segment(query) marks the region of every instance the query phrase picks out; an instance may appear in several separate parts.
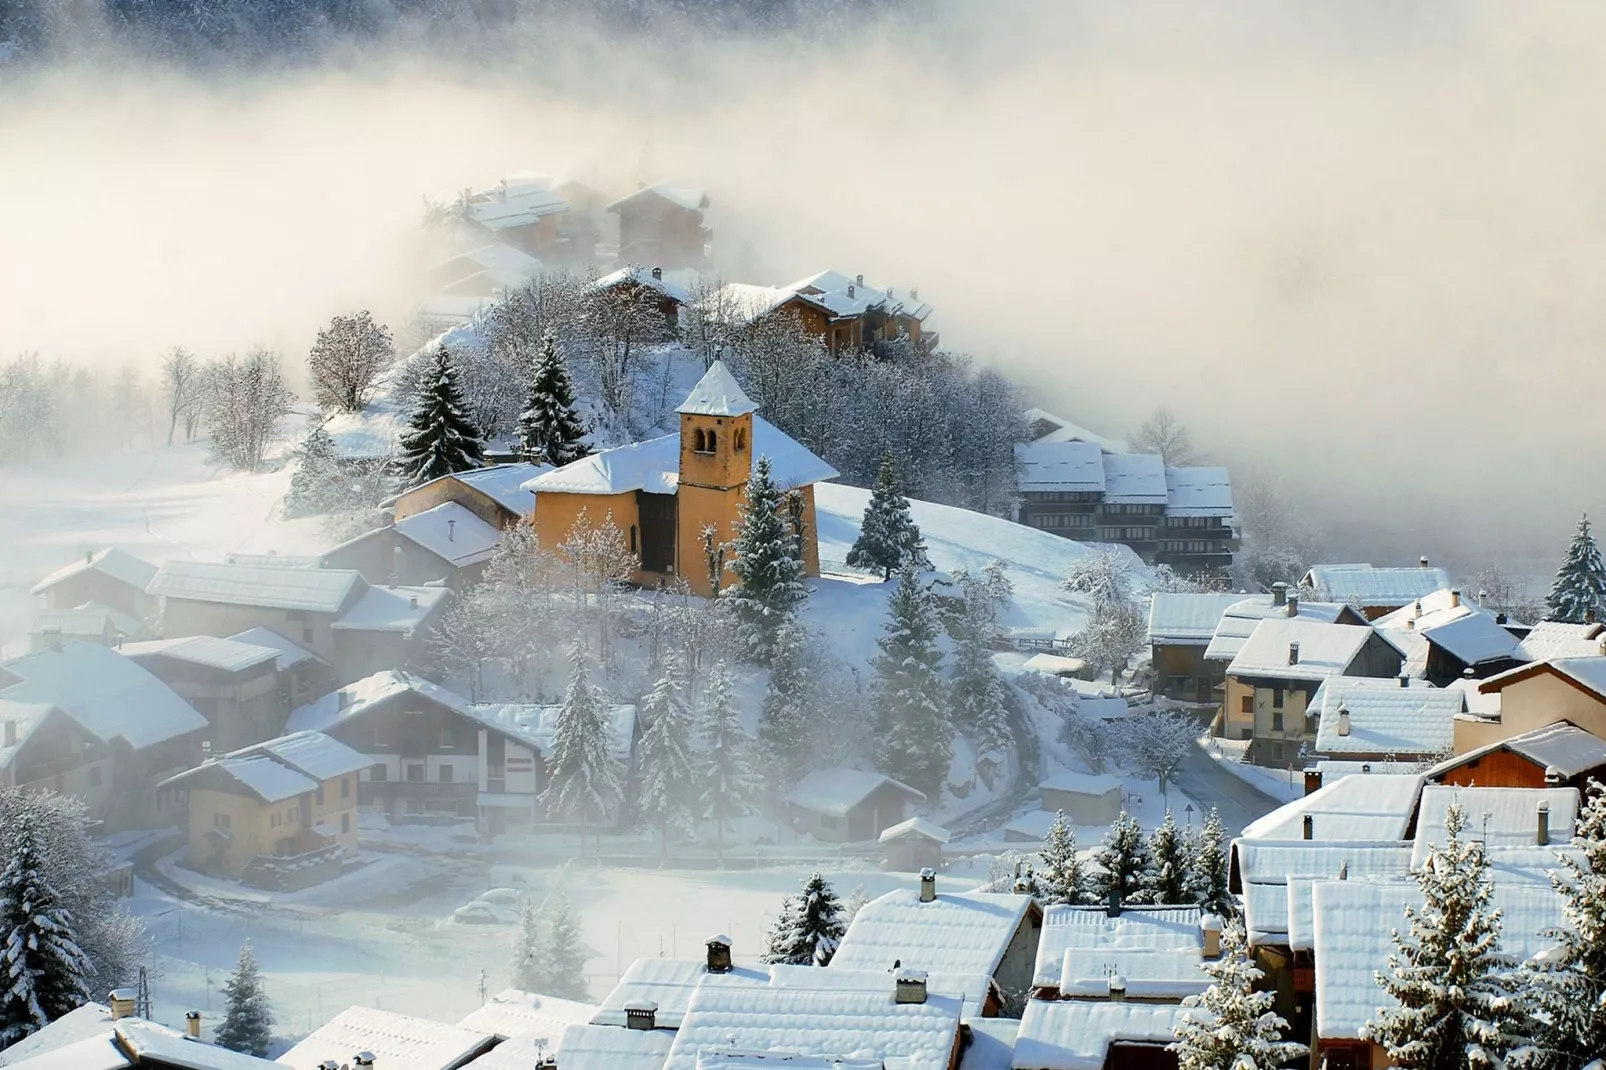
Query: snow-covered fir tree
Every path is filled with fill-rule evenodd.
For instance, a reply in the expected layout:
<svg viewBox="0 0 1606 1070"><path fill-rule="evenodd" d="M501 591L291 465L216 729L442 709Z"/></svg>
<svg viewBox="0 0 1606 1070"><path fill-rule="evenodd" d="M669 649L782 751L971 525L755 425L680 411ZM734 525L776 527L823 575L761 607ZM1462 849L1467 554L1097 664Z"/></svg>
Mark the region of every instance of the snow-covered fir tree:
<svg viewBox="0 0 1606 1070"><path fill-rule="evenodd" d="M923 566L928 564L921 534L911 515L908 500L900 489L891 452L883 456L873 491L862 520L860 533L845 560L850 567L882 572L884 582L907 563Z"/></svg>
<svg viewBox="0 0 1606 1070"><path fill-rule="evenodd" d="M224 1018L214 1033L214 1042L220 1047L265 1058L272 1040L273 1014L250 943L246 942L241 948L235 969L223 986L226 1003Z"/></svg>
<svg viewBox="0 0 1606 1070"><path fill-rule="evenodd" d="M795 896L787 895L783 899L780 911L766 933L766 948L759 958L762 964L794 964L792 959L794 940L798 917L798 906Z"/></svg>
<svg viewBox="0 0 1606 1070"><path fill-rule="evenodd" d="M1584 515L1580 520L1546 602L1550 612L1550 619L1569 623L1606 622L1606 565L1593 535L1588 517Z"/></svg>
<svg viewBox="0 0 1606 1070"><path fill-rule="evenodd" d="M937 799L952 760L952 740L939 672L942 655L935 642L940 628L929 591L921 584L916 566L906 563L889 600L889 615L884 635L877 640L879 652L872 662L877 674L871 691L875 712L878 766L887 774L926 793L929 798Z"/></svg>
<svg viewBox="0 0 1606 1070"><path fill-rule="evenodd" d="M543 336L540 351L533 369L527 403L519 418L518 434L522 455L530 462L561 466L586 456L589 452L584 443L586 429L575 408L575 393L573 383L558 352L555 336L549 332Z"/></svg>
<svg viewBox="0 0 1606 1070"><path fill-rule="evenodd" d="M1365 1034L1387 1050L1395 1065L1406 1070L1484 1070L1500 1067L1507 1053L1523 1041L1524 1016L1513 989L1512 962L1498 950L1502 914L1491 906L1492 884L1488 879L1484 842L1460 836L1467 822L1460 803L1451 803L1446 814L1444 843L1435 846L1414 876L1425 900L1420 908L1406 907L1407 932L1394 931L1395 952L1390 955L1388 971L1376 973L1377 982L1395 1001L1366 1024Z"/></svg>
<svg viewBox="0 0 1606 1070"><path fill-rule="evenodd" d="M722 595L736 616L749 658L759 664L770 665L779 629L792 618L807 597L801 541L788 519L784 495L772 478L769 458L761 456L753 466L737 525L730 570L739 578L740 584L724 588Z"/></svg>
<svg viewBox="0 0 1606 1070"><path fill-rule="evenodd" d="M1138 902L1141 894L1143 873L1149 868L1149 850L1138 820L1123 810L1112 825L1099 847L1095 849L1093 859L1099 868L1091 875L1090 886L1096 902L1106 902L1112 891L1117 891L1124 902Z"/></svg>
<svg viewBox="0 0 1606 1070"><path fill-rule="evenodd" d="M581 938L579 923L566 892L561 886L550 896L543 910L547 923L544 935L545 948L544 974L534 991L559 998L585 1002L591 998L585 974L585 966L588 956Z"/></svg>
<svg viewBox="0 0 1606 1070"><path fill-rule="evenodd" d="M456 383L452 360L445 346L440 344L436 349L429 374L421 386L416 406L400 439L400 451L396 463L398 473L410 487L443 476L479 467L484 462L481 434L465 411Z"/></svg>
<svg viewBox="0 0 1606 1070"><path fill-rule="evenodd" d="M1226 835L1218 810L1213 806L1193 847L1191 901L1197 902L1203 910L1224 920L1236 917L1239 912L1237 900L1229 888L1230 857Z"/></svg>
<svg viewBox="0 0 1606 1070"><path fill-rule="evenodd" d="M766 761L789 778L795 778L804 772L802 765L808 740L808 730L811 713L810 679L804 660L804 631L800 623L794 620L783 625L777 634L769 681L761 709L758 735Z"/></svg>
<svg viewBox="0 0 1606 1070"><path fill-rule="evenodd" d="M0 992L0 1047L12 1044L88 1001L87 977L92 967L74 937L73 917L46 876L45 847L36 818L30 811L22 812L19 826L8 830L10 857L0 878L0 955L5 979Z"/></svg>
<svg viewBox="0 0 1606 1070"><path fill-rule="evenodd" d="M547 959L547 944L544 932L544 918L535 903L527 899L520 906L519 926L515 936L509 964L510 983L514 988L528 992L540 992L546 979Z"/></svg>
<svg viewBox="0 0 1606 1070"><path fill-rule="evenodd" d="M606 696L590 682L584 650L576 644L571 656L572 670L565 697L556 722L552 755L547 767L549 782L540 799L549 814L561 820L571 820L580 826L582 856L586 830L615 814L621 795L620 777L611 751L612 729Z"/></svg>
<svg viewBox="0 0 1606 1070"><path fill-rule="evenodd" d="M344 495L335 442L319 421L315 421L294 452L296 467L284 500L283 514L288 518L319 515L342 508Z"/></svg>
<svg viewBox="0 0 1606 1070"><path fill-rule="evenodd" d="M834 955L846 930L846 922L842 905L834 891L818 871L805 880L800 896L789 897L790 929L784 941L773 945L784 957L772 961L803 965L827 966ZM788 911L784 911L775 931L780 932L780 924L788 920Z"/></svg>
<svg viewBox="0 0 1606 1070"><path fill-rule="evenodd" d="M955 576L963 595L961 609L952 629L955 640L955 659L950 695L950 714L954 727L974 740L978 753L1009 745L1011 738L1006 711L1008 692L993 660L992 643L996 635L999 609L1010 600L1011 586L1000 562L993 562L977 577L960 570Z"/></svg>
<svg viewBox="0 0 1606 1070"><path fill-rule="evenodd" d="M692 725L674 669L667 667L641 705L641 715L646 725L638 750L640 773L637 808L641 822L655 832L660 840L661 860L667 863L669 838L673 835L687 835L694 831L699 790L698 775L691 745Z"/></svg>
<svg viewBox="0 0 1606 1070"><path fill-rule="evenodd" d="M1169 1048L1177 1054L1179 1070L1275 1070L1303 1057L1308 1050L1304 1045L1283 1039L1289 1030L1288 1023L1274 1012L1275 992L1257 990L1256 984L1264 975L1250 960L1242 927L1234 923L1223 931L1220 958L1202 965L1213 982L1203 994L1186 999L1187 1010L1173 1032L1177 1039Z"/></svg>
<svg viewBox="0 0 1606 1070"><path fill-rule="evenodd" d="M1171 812L1168 808L1161 823L1151 833L1148 844L1148 863L1141 877L1141 898L1143 902L1160 905L1185 904L1193 901L1192 891L1194 884L1192 851L1189 839L1177 825Z"/></svg>
<svg viewBox="0 0 1606 1070"><path fill-rule="evenodd" d="M1081 904L1087 901L1087 882L1081 870L1074 831L1066 821L1063 811L1058 811L1039 851L1042 867L1037 877L1045 905L1067 904L1072 905Z"/></svg>
<svg viewBox="0 0 1606 1070"><path fill-rule="evenodd" d="M730 820L753 813L763 784L752 763L750 741L741 728L729 673L723 662L716 662L710 671L706 690L701 729L705 750L702 774L704 813L715 822L717 854L722 863L725 831Z"/></svg>

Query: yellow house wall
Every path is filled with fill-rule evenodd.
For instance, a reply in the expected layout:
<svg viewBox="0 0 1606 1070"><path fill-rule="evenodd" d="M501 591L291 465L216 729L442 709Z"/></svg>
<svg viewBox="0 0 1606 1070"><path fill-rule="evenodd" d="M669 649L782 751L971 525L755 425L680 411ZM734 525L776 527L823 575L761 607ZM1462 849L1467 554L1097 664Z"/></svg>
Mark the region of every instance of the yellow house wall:
<svg viewBox="0 0 1606 1070"><path fill-rule="evenodd" d="M1501 741L1514 733L1508 732L1501 721L1486 721L1458 717L1453 724L1453 753L1459 755Z"/></svg>
<svg viewBox="0 0 1606 1070"><path fill-rule="evenodd" d="M213 858L211 846L204 836L215 827L215 814L227 814L230 822L229 832L233 836L221 856L222 869L231 877L238 877L256 854L271 852L281 830L268 828L270 808L249 797L204 789L191 789L189 793L188 844L191 859L199 865ZM281 809L287 804L281 803L275 805Z"/></svg>
<svg viewBox="0 0 1606 1070"><path fill-rule="evenodd" d="M1508 685L1501 691L1501 718L1499 722L1486 724L1458 720L1455 725L1454 749L1458 755L1476 747L1539 729L1558 721L1568 721L1595 735L1606 737L1606 703L1549 672L1541 672L1534 676Z"/></svg>
<svg viewBox="0 0 1606 1070"><path fill-rule="evenodd" d="M612 495L594 495L543 491L537 494L536 516L534 523L537 539L543 549L553 550L566 539L584 512L588 524L601 525L610 512L615 525L628 536L629 528L639 523L635 492Z"/></svg>
<svg viewBox="0 0 1606 1070"><path fill-rule="evenodd" d="M355 853L358 845L358 821L357 806L359 773L352 773L323 781L323 803L319 803L315 794L310 812L313 825L323 822L336 831L336 840L347 853ZM346 819L347 831L341 832L343 815ZM342 783L344 783L346 794L342 796Z"/></svg>
<svg viewBox="0 0 1606 1070"><path fill-rule="evenodd" d="M1254 697L1254 689L1236 678L1228 677L1225 682L1224 701L1222 716L1225 736L1231 739L1249 739L1255 730L1255 715L1242 713L1243 697Z"/></svg>

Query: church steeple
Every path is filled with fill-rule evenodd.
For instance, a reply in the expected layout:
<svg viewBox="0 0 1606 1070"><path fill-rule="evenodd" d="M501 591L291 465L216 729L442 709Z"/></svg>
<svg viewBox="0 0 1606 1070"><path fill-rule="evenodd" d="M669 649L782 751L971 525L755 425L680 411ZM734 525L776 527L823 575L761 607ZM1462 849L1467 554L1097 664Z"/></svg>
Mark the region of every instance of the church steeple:
<svg viewBox="0 0 1606 1070"><path fill-rule="evenodd" d="M722 361L716 360L677 410L680 417L680 485L722 490L739 488L746 483L751 471L753 414L757 407L746 395Z"/></svg>

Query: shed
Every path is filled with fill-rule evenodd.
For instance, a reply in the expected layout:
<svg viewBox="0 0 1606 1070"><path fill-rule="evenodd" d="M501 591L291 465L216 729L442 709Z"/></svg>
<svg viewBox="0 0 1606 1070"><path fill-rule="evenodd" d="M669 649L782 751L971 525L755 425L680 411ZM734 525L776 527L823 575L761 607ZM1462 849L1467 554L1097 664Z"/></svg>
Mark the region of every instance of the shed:
<svg viewBox="0 0 1606 1070"><path fill-rule="evenodd" d="M1123 800L1123 785L1121 780L1111 775L1063 771L1041 783L1042 809L1046 811L1063 811L1070 823L1080 826L1101 826L1111 824L1121 812Z"/></svg>
<svg viewBox="0 0 1606 1070"><path fill-rule="evenodd" d="M910 872L940 868L942 861L942 848L951 838L948 830L921 817L913 817L884 830L879 838L887 852L887 868L895 871Z"/></svg>
<svg viewBox="0 0 1606 1070"><path fill-rule="evenodd" d="M927 802L924 793L882 774L848 769L814 771L807 775L794 787L785 799L793 828L826 842L856 842L876 839L885 830L905 820L909 808Z"/></svg>

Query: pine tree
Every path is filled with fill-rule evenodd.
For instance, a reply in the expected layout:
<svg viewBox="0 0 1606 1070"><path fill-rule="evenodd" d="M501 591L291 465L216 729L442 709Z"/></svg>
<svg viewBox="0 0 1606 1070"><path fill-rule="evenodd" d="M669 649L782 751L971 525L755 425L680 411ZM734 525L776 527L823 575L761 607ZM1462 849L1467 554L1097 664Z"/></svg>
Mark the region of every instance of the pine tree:
<svg viewBox="0 0 1606 1070"><path fill-rule="evenodd" d="M1606 568L1597 544L1592 535L1588 518L1585 514L1580 520L1564 560L1557 573L1553 587L1546 601L1550 609L1550 619L1569 623L1606 622Z"/></svg>
<svg viewBox="0 0 1606 1070"><path fill-rule="evenodd" d="M535 991L559 998L584 1002L591 998L584 968L589 957L581 940L579 925L566 892L560 886L549 898L544 910L548 923L545 938L546 975Z"/></svg>
<svg viewBox="0 0 1606 1070"><path fill-rule="evenodd" d="M1172 812L1167 809L1162 823L1152 831L1148 844L1149 861L1141 877L1141 901L1152 904L1165 905L1185 904L1194 901L1191 893L1194 883L1192 851L1188 838L1176 824Z"/></svg>
<svg viewBox="0 0 1606 1070"><path fill-rule="evenodd" d="M1377 973L1377 981L1397 1003L1380 1011L1365 1027L1369 1038L1383 1045L1396 1065L1407 1070L1479 1070L1500 1066L1507 1052L1521 1041L1522 1016L1507 972L1512 963L1498 951L1501 913L1490 906L1492 891L1483 841L1461 837L1466 817L1460 803L1452 803L1446 812L1446 840L1431 851L1415 877L1425 899L1422 908L1406 907L1407 935L1394 930L1395 951L1389 958L1389 971Z"/></svg>
<svg viewBox="0 0 1606 1070"><path fill-rule="evenodd" d="M875 486L863 517L860 533L845 560L850 567L882 571L884 582L909 562L919 566L928 564L921 534L911 516L908 500L900 490L891 453L883 455Z"/></svg>
<svg viewBox="0 0 1606 1070"><path fill-rule="evenodd" d="M1218 810L1213 806L1194 847L1192 898L1206 912L1224 920L1236 917L1239 912L1237 900L1230 891L1230 857L1224 828Z"/></svg>
<svg viewBox="0 0 1606 1070"><path fill-rule="evenodd" d="M640 778L637 806L641 821L658 833L661 847L661 860L667 864L669 839L672 834L689 834L695 829L696 817L694 805L698 791L697 774L690 743L691 723L674 671L666 670L642 704L641 713L647 726L639 746Z"/></svg>
<svg viewBox="0 0 1606 1070"><path fill-rule="evenodd" d="M964 603L955 628L955 660L949 703L951 720L956 729L968 735L975 743L979 753L1007 746L1012 740L1006 715L1007 691L993 661L992 641L996 631L998 596L989 589L988 577L978 580L962 573L958 577L964 592ZM1000 570L996 575L1008 588Z"/></svg>
<svg viewBox="0 0 1606 1070"><path fill-rule="evenodd" d="M877 640L879 652L872 664L878 674L872 689L876 715L877 763L885 773L922 791L935 801L944 783L952 758L952 744L939 673L942 654L935 644L939 626L929 592L921 584L915 566L905 565L890 599L886 634Z"/></svg>
<svg viewBox="0 0 1606 1070"><path fill-rule="evenodd" d="M514 988L528 992L542 992L548 966L547 944L543 929L543 917L533 902L527 900L521 904L519 924L510 958L510 982Z"/></svg>
<svg viewBox="0 0 1606 1070"><path fill-rule="evenodd" d="M843 908L834 891L819 873L815 872L805 882L801 895L791 900L791 925L789 941L784 945L785 959L776 960L799 965L827 966L834 955L846 930Z"/></svg>
<svg viewBox="0 0 1606 1070"><path fill-rule="evenodd" d="M225 984L226 1009L223 1020L215 1032L214 1041L220 1047L265 1058L272 1039L273 1013L262 983L260 972L249 942L241 947L235 970Z"/></svg>
<svg viewBox="0 0 1606 1070"><path fill-rule="evenodd" d="M611 750L612 731L605 696L589 680L583 649L577 644L570 656L573 668L563 704L557 718L552 754L548 765L549 783L539 798L551 815L579 823L582 856L586 829L613 816L621 797L621 784Z"/></svg>
<svg viewBox="0 0 1606 1070"><path fill-rule="evenodd" d="M725 830L729 820L755 812L754 802L761 788L761 781L754 771L749 754L750 743L740 724L729 674L723 662L716 662L710 672L702 721L702 734L706 748L703 775L704 789L702 800L705 812L715 823L717 855L722 865Z"/></svg>
<svg viewBox="0 0 1606 1070"><path fill-rule="evenodd" d="M575 408L575 393L572 381L558 352L555 338L550 331L543 335L540 352L534 365L526 407L519 417L518 434L521 450L526 461L559 467L589 455L584 440L586 429Z"/></svg>
<svg viewBox="0 0 1606 1070"><path fill-rule="evenodd" d="M1148 847L1138 821L1123 810L1112 825L1101 844L1094 852L1094 860L1099 867L1090 882L1095 901L1107 901L1112 890L1117 891L1124 902L1137 902L1142 890L1142 875L1150 866Z"/></svg>
<svg viewBox="0 0 1606 1070"><path fill-rule="evenodd" d="M792 957L798 918L798 907L796 897L788 895L783 898L781 909L766 934L766 950L761 954L760 961L764 964L794 964Z"/></svg>
<svg viewBox="0 0 1606 1070"><path fill-rule="evenodd" d="M455 380L451 359L445 345L437 346L433 368L421 390L416 409L409 419L408 428L400 437L401 451L396 463L398 472L410 487L442 476L479 467L483 462L483 448L479 432L466 413Z"/></svg>
<svg viewBox="0 0 1606 1070"><path fill-rule="evenodd" d="M792 618L807 596L800 540L784 513L785 497L772 479L770 459L761 456L754 466L745 490L745 501L740 511L730 570L742 581L738 585L725 588L722 594L736 614L749 658L758 664L770 665L779 629Z"/></svg>
<svg viewBox="0 0 1606 1070"><path fill-rule="evenodd" d="M1243 927L1234 924L1223 931L1220 958L1202 966L1213 982L1202 995L1185 1000L1187 1010L1173 1032L1177 1039L1168 1049L1178 1054L1178 1070L1276 1070L1307 1054L1306 1046L1282 1039L1288 1030L1288 1023L1274 1012L1275 993L1255 988L1263 975L1248 956Z"/></svg>
<svg viewBox="0 0 1606 1070"><path fill-rule="evenodd" d="M800 775L808 738L811 689L809 675L804 662L804 630L796 621L789 621L778 631L769 681L761 709L758 734L766 759L778 770L789 776Z"/></svg>
<svg viewBox="0 0 1606 1070"><path fill-rule="evenodd" d="M92 966L75 941L72 913L63 906L60 896L45 877L44 844L33 812L24 811L9 834L11 856L0 878L0 932L4 935L0 1006L0 1047L10 1045L88 1001L86 979Z"/></svg>
<svg viewBox="0 0 1606 1070"><path fill-rule="evenodd" d="M1075 834L1066 821L1063 811L1058 811L1039 852L1043 868L1038 878L1045 905L1069 904L1076 905L1086 902L1086 884L1078 858Z"/></svg>
<svg viewBox="0 0 1606 1070"><path fill-rule="evenodd" d="M314 423L295 451L296 467L284 500L284 516L288 518L318 515L339 509L343 504L336 444L321 423Z"/></svg>

